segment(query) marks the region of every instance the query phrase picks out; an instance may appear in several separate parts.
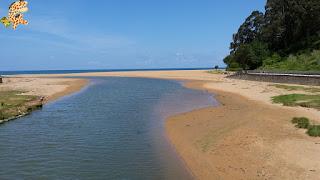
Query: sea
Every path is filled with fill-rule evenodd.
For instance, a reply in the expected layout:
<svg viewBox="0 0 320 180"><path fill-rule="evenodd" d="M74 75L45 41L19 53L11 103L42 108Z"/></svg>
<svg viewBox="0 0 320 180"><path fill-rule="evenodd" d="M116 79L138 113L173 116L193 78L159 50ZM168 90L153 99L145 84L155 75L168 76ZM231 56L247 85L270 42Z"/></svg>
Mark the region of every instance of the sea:
<svg viewBox="0 0 320 180"><path fill-rule="evenodd" d="M1 71L0 69L0 75L9 75L28 74L65 74L82 73L101 72L115 72L134 71L165 71L184 70L209 70L213 68L164 68L158 69L160 68L156 69L101 69L83 70L35 70L17 71Z"/></svg>

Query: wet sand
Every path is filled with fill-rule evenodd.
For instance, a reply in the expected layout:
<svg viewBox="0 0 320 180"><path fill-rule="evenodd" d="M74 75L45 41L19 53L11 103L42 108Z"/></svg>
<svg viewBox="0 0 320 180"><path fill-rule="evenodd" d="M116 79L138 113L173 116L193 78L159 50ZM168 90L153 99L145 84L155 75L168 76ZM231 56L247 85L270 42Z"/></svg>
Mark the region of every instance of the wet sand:
<svg viewBox="0 0 320 180"><path fill-rule="evenodd" d="M214 93L222 106L215 108L207 108L174 116L168 119L166 126L167 133L171 141L174 145L194 174L197 179L317 179L320 175L320 139L308 137L304 132L295 128L290 122L292 117L308 116L308 113L303 113L285 108L264 104L260 102L248 99L238 94L224 92L217 90L208 90ZM205 82L192 82L185 85L188 87L198 89L203 89Z"/></svg>
<svg viewBox="0 0 320 180"><path fill-rule="evenodd" d="M227 79L223 74L210 74L205 71L160 71L152 72L119 72L71 74L62 76L101 76L136 77L188 80L185 85L190 88L205 90L213 93L222 105L218 107L210 107L170 117L166 124L166 129L169 139L197 179L318 179L320 175L320 139L308 137L303 130L296 129L290 122L293 117L305 116L320 123L320 111L313 109L294 107L285 107L271 103L271 97L284 94L299 93L294 91L289 91L270 86L272 83ZM52 77L57 75L49 75Z"/></svg>

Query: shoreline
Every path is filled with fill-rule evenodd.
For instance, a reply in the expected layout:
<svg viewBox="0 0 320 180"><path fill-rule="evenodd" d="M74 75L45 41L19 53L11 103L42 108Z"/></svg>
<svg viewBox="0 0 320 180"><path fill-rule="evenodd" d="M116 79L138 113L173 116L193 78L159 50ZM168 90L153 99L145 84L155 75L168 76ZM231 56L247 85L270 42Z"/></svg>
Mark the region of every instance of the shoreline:
<svg viewBox="0 0 320 180"><path fill-rule="evenodd" d="M65 96L67 96L80 91L84 88L88 86L90 80L86 79L75 79L69 82L61 83L67 86L64 91L57 92L54 94L48 97L46 103L52 102L61 98Z"/></svg>
<svg viewBox="0 0 320 180"><path fill-rule="evenodd" d="M37 100L27 101L19 106L24 106L27 104L36 104L37 108L33 107L29 110L25 112L20 110L17 114L6 119L0 120L0 124L15 120L28 115L34 111L42 108L42 106L54 101L65 96L79 91L83 88L88 84L89 80L85 79L65 79L61 78L57 79L47 78L25 78L5 77L3 82L0 86L0 91L13 91L22 92L21 96L22 95L28 95L33 96L37 98Z"/></svg>
<svg viewBox="0 0 320 180"><path fill-rule="evenodd" d="M166 132L170 138L170 142L172 143L197 179L315 179L319 177L320 159L316 157L318 154L319 147L317 138L308 137L304 132L295 128L290 122L290 117L300 116L301 114L285 107L279 109L277 106L272 106L256 101L249 100L245 97L241 95L205 87L207 81L191 81L184 84L186 87L199 90L205 90L215 95L215 98L222 104L217 107L210 107L191 111L169 117L166 122ZM281 149L283 142L288 146ZM303 162L304 167L300 167L299 162ZM256 120L250 118L250 117L259 118ZM307 149L301 149L301 145ZM259 111L254 112L253 108ZM285 150L285 155L281 154Z"/></svg>
<svg viewBox="0 0 320 180"><path fill-rule="evenodd" d="M43 77L56 77L75 76L79 78L89 76L132 77L183 80L188 80L183 84L189 88L207 91L214 94L216 99L220 102L222 106L205 108L169 117L165 124L165 129L169 142L174 146L175 150L182 159L196 179L210 179L214 178L231 179L269 179L315 179L320 176L320 149L317 138L308 137L303 131L295 128L290 121L295 116L305 116L319 122L319 110L296 107L285 107L271 102L271 96L293 93L286 90L281 90L269 85L275 83L257 82L251 82L244 80L238 80L226 79L224 75L210 74L205 71L159 71L157 72L126 72L92 73L39 76Z"/></svg>

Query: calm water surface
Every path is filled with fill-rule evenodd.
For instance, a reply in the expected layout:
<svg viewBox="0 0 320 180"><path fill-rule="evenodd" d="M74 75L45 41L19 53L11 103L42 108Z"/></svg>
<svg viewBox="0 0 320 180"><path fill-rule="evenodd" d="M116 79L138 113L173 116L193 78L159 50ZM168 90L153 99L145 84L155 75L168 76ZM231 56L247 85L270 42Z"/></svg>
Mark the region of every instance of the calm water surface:
<svg viewBox="0 0 320 180"><path fill-rule="evenodd" d="M41 110L33 113L29 116L10 122L0 126L0 179L184 179L193 179L167 140L164 133L164 119L170 115L216 104L215 100L207 93L183 88L179 82L161 80L134 78L92 78L92 84L78 93L47 105Z"/></svg>

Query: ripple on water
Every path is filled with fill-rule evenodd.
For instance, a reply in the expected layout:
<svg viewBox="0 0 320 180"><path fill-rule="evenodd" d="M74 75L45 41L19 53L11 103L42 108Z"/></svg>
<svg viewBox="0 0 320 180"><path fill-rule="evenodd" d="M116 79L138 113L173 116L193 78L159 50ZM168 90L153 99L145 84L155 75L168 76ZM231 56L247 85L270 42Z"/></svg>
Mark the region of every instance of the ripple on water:
<svg viewBox="0 0 320 180"><path fill-rule="evenodd" d="M93 84L81 92L47 105L42 110L34 112L29 116L5 124L0 127L0 163L6 168L0 168L0 179L38 178L53 179L69 178L86 179L191 179L190 175L165 138L163 126L164 120L168 115L189 111L193 109L217 104L208 93L184 88L178 82L162 80L135 78L92 78Z"/></svg>

